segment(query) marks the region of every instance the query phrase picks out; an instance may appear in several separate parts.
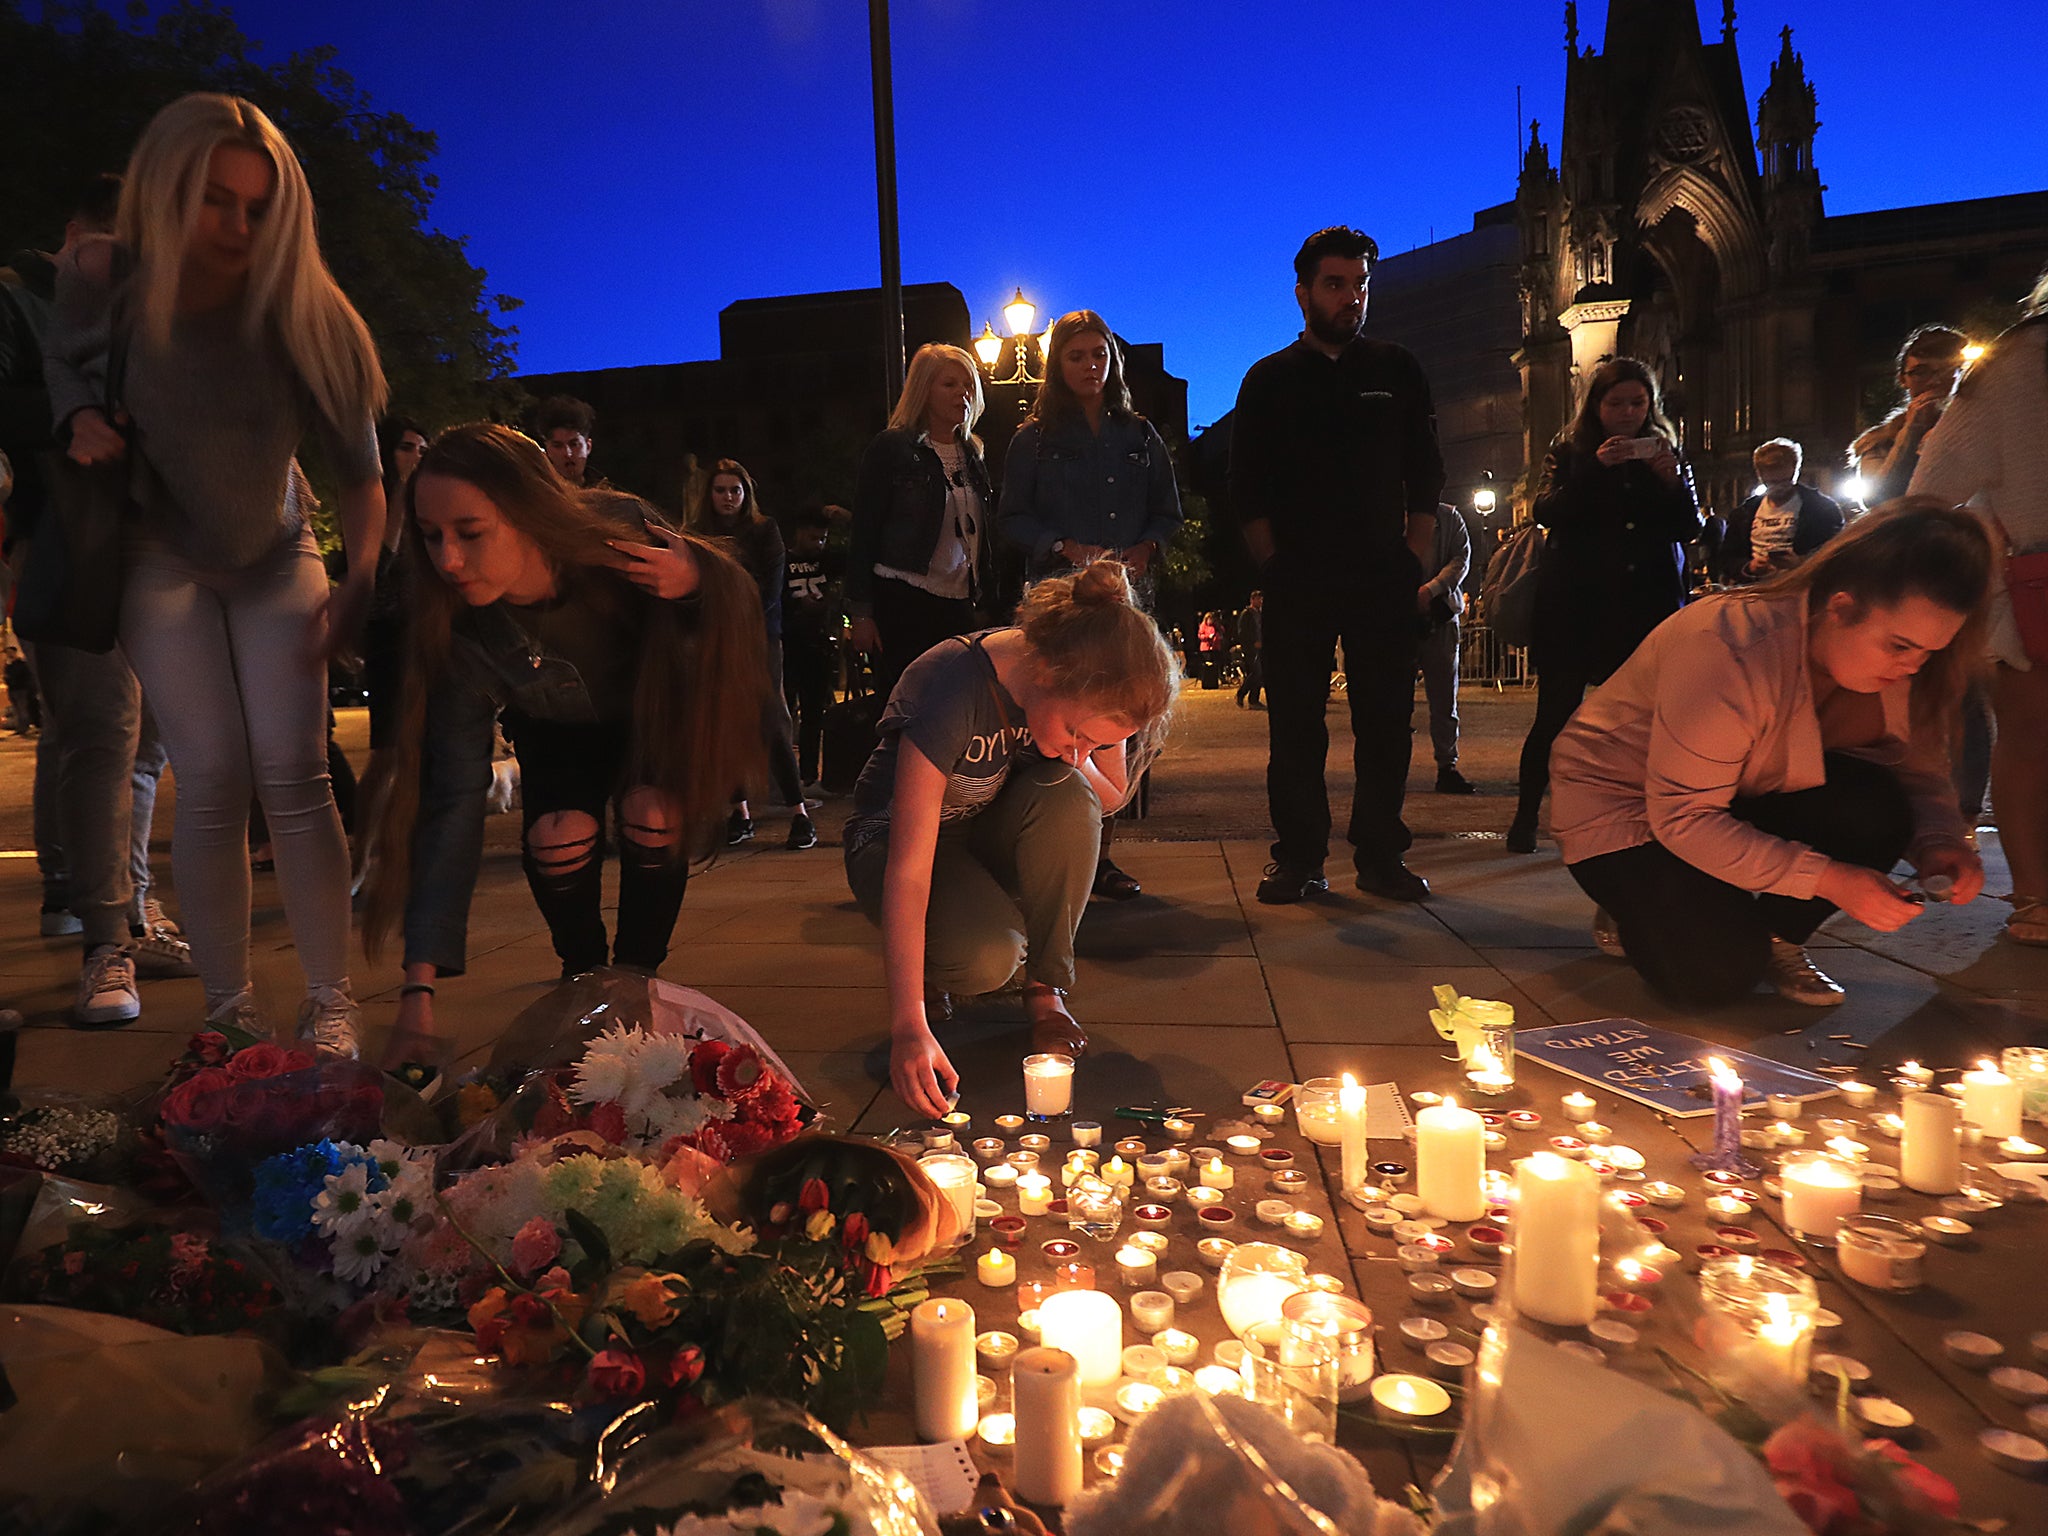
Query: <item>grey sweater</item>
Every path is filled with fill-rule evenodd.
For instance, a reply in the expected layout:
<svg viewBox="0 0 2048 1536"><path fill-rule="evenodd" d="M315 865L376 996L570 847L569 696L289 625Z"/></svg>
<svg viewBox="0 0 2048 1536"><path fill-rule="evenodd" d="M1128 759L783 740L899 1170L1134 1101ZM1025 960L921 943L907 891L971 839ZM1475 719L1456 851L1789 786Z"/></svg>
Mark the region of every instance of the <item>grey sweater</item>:
<svg viewBox="0 0 2048 1536"><path fill-rule="evenodd" d="M300 533L311 510L292 489L291 462L307 433L317 433L339 479L348 487L378 481L381 472L373 419L341 425L326 421L281 344L273 336L248 337L239 305L174 317L167 346L153 346L138 334L130 346L120 404L133 419L133 486L144 540L168 545L198 565L215 570L242 570ZM59 268L54 322L44 344L54 419L60 428L78 409L103 406L110 335L111 293L69 261Z"/></svg>

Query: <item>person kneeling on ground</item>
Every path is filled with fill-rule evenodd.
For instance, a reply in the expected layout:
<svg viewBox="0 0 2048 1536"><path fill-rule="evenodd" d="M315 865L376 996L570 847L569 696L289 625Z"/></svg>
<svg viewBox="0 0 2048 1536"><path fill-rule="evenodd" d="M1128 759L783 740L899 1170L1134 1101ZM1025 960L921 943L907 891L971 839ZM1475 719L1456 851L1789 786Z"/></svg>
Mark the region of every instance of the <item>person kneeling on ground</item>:
<svg viewBox="0 0 2048 1536"><path fill-rule="evenodd" d="M1911 498L1866 516L1793 569L1748 589L1704 599L1666 620L1573 716L1552 751L1553 821L1570 873L1601 908L1594 930L1603 950L1623 952L1659 994L1678 1005L1709 1006L1739 1000L1766 977L1783 997L1816 1007L1840 1003L1844 989L1812 964L1801 945L1838 908L1877 931L1895 931L1920 913L1919 899L1887 875L1902 855L1912 863L1928 896L1968 902L1983 888L1983 869L1957 808L1946 764L1950 725L1983 645L1992 548L1977 518L1928 498Z"/></svg>
<svg viewBox="0 0 2048 1536"><path fill-rule="evenodd" d="M957 1091L958 1075L930 1028L949 1011L949 996L999 990L1022 968L1033 1050L1079 1056L1088 1041L1063 1001L1074 976L1074 941L1095 877L1102 815L1121 806L1164 740L1181 673L1155 623L1134 605L1126 568L1108 559L1038 583L1020 606L1017 625L943 641L906 667L878 724L882 740L858 779L844 845L849 886L865 914L883 929L890 1011L892 1086L910 1107L936 1118Z"/></svg>
<svg viewBox="0 0 2048 1536"><path fill-rule="evenodd" d="M405 984L386 1064L434 1063L445 1051L433 1028L434 980L464 972L468 911L481 861L485 798L492 784L492 721L500 714L521 769L525 872L566 978L607 964L607 936L601 908L601 848L607 811L616 806L620 869L613 963L654 972L665 958L686 885L689 859L723 822L733 786L757 779L762 760L761 701L767 689L763 620L753 578L713 540L671 530L643 503L615 492L579 490L558 476L537 444L506 426L475 424L451 429L429 447L406 491L411 568L440 577L415 583L410 601L411 658L379 839L382 852L365 917L365 944L372 954L403 908Z"/></svg>

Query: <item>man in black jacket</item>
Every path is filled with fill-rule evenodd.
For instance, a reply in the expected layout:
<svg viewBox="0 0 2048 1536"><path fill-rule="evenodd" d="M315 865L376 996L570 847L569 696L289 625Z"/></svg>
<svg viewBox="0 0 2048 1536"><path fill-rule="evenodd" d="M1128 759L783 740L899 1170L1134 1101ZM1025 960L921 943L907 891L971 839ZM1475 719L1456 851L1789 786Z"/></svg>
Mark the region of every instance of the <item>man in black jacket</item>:
<svg viewBox="0 0 2048 1536"><path fill-rule="evenodd" d="M1804 452L1797 442L1777 437L1756 447L1752 462L1761 488L1740 505L1730 519L1717 555L1716 570L1723 583L1744 586L1796 564L1842 530L1845 519L1839 504L1812 486L1799 481Z"/></svg>
<svg viewBox="0 0 2048 1536"><path fill-rule="evenodd" d="M1322 870L1332 823L1324 774L1328 743L1325 715L1336 643L1342 639L1354 740L1355 792L1348 831L1360 890L1389 899L1422 901L1429 886L1402 861L1411 839L1401 814L1410 759L1413 689L1423 622L1417 607L1444 477L1429 386L1416 359L1400 346L1360 337L1376 244L1362 232L1338 226L1312 235L1295 256L1296 294L1306 327L1294 344L1256 363L1243 381L1233 420L1230 487L1233 508L1267 593L1263 658L1269 717L1268 797L1276 839L1258 900L1276 905L1328 890Z"/></svg>

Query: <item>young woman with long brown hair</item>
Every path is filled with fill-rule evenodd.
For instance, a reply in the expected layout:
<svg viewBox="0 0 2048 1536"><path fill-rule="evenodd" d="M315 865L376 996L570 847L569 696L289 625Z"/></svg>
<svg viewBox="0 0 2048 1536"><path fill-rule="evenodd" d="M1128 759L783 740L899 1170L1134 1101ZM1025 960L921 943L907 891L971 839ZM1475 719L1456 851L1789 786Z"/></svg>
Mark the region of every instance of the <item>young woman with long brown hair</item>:
<svg viewBox="0 0 2048 1536"><path fill-rule="evenodd" d="M208 1017L263 1031L250 982L248 816L253 790L273 836L279 887L306 984L297 1031L324 1055L356 1055L358 1011L348 982L349 853L328 776L326 655L353 638L369 605L384 511L374 420L386 401L386 384L370 333L322 260L308 181L290 144L256 105L236 97L195 93L162 108L139 139L124 181L113 240L86 243L62 272L46 363L57 425L81 464L129 459L137 509L125 545L120 636L166 742L178 787L173 861L184 926L203 983ZM308 435L320 438L335 477L348 576L331 596L305 496L293 486L294 455ZM122 356L118 423L106 419L107 383ZM126 968L126 956L107 948L101 962Z"/></svg>
<svg viewBox="0 0 2048 1536"><path fill-rule="evenodd" d="M1657 625L1682 606L1686 597L1681 547L1698 535L1701 521L1690 473L1678 455L1676 430L1663 412L1656 378L1647 364L1619 356L1596 367L1574 423L1549 451L1533 508L1535 520L1549 530L1538 577L1532 652L1538 678L1537 712L1520 756L1518 807L1506 841L1510 852L1535 851L1539 811L1548 785L1551 744L1587 692L1614 672Z"/></svg>
<svg viewBox="0 0 2048 1536"><path fill-rule="evenodd" d="M858 780L844 842L848 882L863 911L883 929L890 1013L892 1086L905 1103L924 1114L942 1114L959 1078L931 1029L947 1015L950 995L995 992L1021 970L1034 1050L1079 1055L1088 1041L1064 1003L1074 976L1074 941L1094 877L1102 814L1120 807L1163 741L1181 673L1154 621L1135 606L1125 569L1113 561L1037 583L1019 608L1016 625L940 642L906 668L880 720L881 742Z"/></svg>
<svg viewBox="0 0 2048 1536"><path fill-rule="evenodd" d="M664 959L685 889L689 860L723 821L734 785L754 779L761 761L760 700L765 684L761 612L752 579L715 541L670 529L643 503L619 493L573 489L554 472L539 446L506 426L477 424L450 429L428 449L409 487L408 556L419 576L412 593L410 662L364 935L372 953L403 912L405 984L389 1061L432 1061L442 1048L433 1031L434 980L464 971L467 912L479 866L493 717L500 714L521 766L525 872L566 977L608 961L654 971ZM603 822L615 806L620 864L617 933L609 949L600 904Z"/></svg>
<svg viewBox="0 0 2048 1536"><path fill-rule="evenodd" d="M1930 498L1907 499L1865 516L1796 567L1756 586L1700 600L1664 622L1573 716L1553 750L1553 825L1572 875L1610 917L1602 947L1618 947L1659 994L1684 1007L1737 1001L1766 978L1783 997L1817 1007L1841 1002L1843 988L1813 966L1801 945L1837 909L1880 931L1896 930L1923 910L1888 874L1902 856L1913 864L1930 899L1974 900L1985 877L1950 787L1947 750L1956 710L1983 651L1993 553L1981 522Z"/></svg>

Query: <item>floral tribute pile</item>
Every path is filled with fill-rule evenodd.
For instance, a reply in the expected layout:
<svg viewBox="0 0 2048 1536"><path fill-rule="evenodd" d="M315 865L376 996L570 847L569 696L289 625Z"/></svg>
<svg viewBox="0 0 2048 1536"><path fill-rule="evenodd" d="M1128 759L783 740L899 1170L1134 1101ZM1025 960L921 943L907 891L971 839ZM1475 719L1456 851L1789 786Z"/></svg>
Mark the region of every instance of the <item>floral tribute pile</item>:
<svg viewBox="0 0 2048 1536"><path fill-rule="evenodd" d="M569 1405L575 1434L594 1434L624 1412L680 1421L751 1395L779 1399L841 1427L880 1393L888 1341L923 1294L920 1269L950 1239L951 1211L911 1160L872 1143L817 1135L799 1088L755 1045L617 1022L539 1071L473 1078L432 1106L370 1070L215 1031L196 1036L166 1082L135 1114L119 1200L66 1185L70 1230L14 1255L3 1280L7 1299L111 1312L185 1335L253 1332L282 1349L308 1385L360 1396L397 1339L456 1329L492 1373L490 1391ZM325 1465L318 1433L302 1437L294 1466ZM402 1466L406 1454L381 1448L368 1465ZM16 1144L38 1147L33 1123L11 1127ZM215 1490L228 1508L250 1491ZM20 1230L0 1232L1 1258Z"/></svg>

